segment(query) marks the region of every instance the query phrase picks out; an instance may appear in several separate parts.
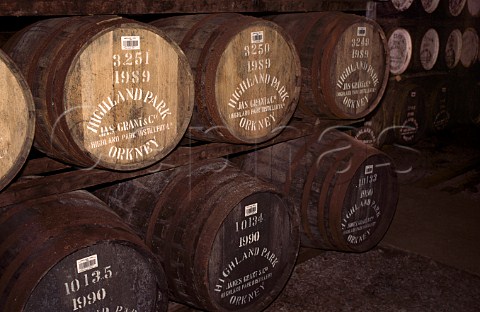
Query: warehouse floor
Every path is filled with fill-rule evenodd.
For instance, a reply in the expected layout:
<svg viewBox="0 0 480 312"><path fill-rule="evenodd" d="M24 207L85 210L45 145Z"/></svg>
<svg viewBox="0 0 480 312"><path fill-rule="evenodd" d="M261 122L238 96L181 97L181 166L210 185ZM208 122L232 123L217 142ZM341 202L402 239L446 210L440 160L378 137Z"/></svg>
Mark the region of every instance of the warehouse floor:
<svg viewBox="0 0 480 312"><path fill-rule="evenodd" d="M379 246L370 251L359 254L303 249L299 256L297 265L290 280L281 294L266 311L409 311L480 311L480 129L460 128L447 136L425 139L411 149L397 146L383 148L395 161L398 170L406 172L399 174L400 196L395 217L386 235ZM169 311L193 311L172 303Z"/></svg>

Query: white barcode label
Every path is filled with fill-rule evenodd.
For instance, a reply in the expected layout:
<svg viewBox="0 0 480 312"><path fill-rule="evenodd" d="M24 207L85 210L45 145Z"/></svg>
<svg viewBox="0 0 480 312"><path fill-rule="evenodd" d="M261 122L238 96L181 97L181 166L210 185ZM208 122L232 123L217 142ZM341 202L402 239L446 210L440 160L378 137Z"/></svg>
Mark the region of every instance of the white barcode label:
<svg viewBox="0 0 480 312"><path fill-rule="evenodd" d="M252 204L245 206L245 217L247 217L256 214L258 209L258 205L259 204L255 203L253 204Z"/></svg>
<svg viewBox="0 0 480 312"><path fill-rule="evenodd" d="M366 27L358 27L357 30L357 36L366 36L367 31Z"/></svg>
<svg viewBox="0 0 480 312"><path fill-rule="evenodd" d="M372 165L366 165L365 168L365 175L368 175L373 173L374 166Z"/></svg>
<svg viewBox="0 0 480 312"><path fill-rule="evenodd" d="M98 266L98 260L97 255L94 255L87 257L76 261L77 267L77 272L80 273L87 271L91 269L99 267Z"/></svg>
<svg viewBox="0 0 480 312"><path fill-rule="evenodd" d="M251 43L263 43L264 41L264 32L262 31L251 32Z"/></svg>
<svg viewBox="0 0 480 312"><path fill-rule="evenodd" d="M121 38L122 50L139 50L140 48L140 36L122 36Z"/></svg>

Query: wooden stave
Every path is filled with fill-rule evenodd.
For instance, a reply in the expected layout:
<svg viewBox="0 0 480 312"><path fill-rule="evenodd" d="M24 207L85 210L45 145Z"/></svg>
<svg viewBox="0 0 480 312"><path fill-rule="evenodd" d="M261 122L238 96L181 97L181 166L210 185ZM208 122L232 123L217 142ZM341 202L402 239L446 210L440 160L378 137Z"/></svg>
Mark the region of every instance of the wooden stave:
<svg viewBox="0 0 480 312"><path fill-rule="evenodd" d="M235 161L245 170L250 173L273 183L283 190L285 194L291 198L300 214L301 222L301 245L307 247L348 252L364 252L374 247L383 237L392 221L398 199L398 188L396 180L396 173L389 157L375 148L368 146L333 128L319 130L308 137L293 140L238 157ZM323 182L335 177L336 169L350 161L353 154L357 157L355 164L361 166L362 161L379 155L392 166L389 174L391 178L390 182L392 199L383 219L372 239L356 246L347 242L342 238L339 221L340 211L339 207L343 202L343 196L348 192L344 185L329 191L329 183ZM312 186L312 182L318 184L316 188ZM284 172L279 168L288 168ZM332 154L328 152L331 147ZM366 158L358 157L359 154ZM330 208L329 203L334 203ZM349 147L353 148L349 152ZM332 219L336 221L328 221Z"/></svg>
<svg viewBox="0 0 480 312"><path fill-rule="evenodd" d="M165 32L175 40L185 52L195 75L195 91L196 102L191 124L187 134L190 138L202 141L238 143L259 143L267 141L278 135L288 123L295 112L300 92L300 61L295 48L289 36L282 28L275 24L262 19L237 13L212 13L208 14L185 15L163 18L151 22L151 24ZM293 75L295 79L295 89L292 94L289 106L279 122L270 134L255 138L240 135L231 131L221 115L217 110L215 100L215 74L223 49L234 36L245 28L254 25L267 26L274 30L284 38L292 53L292 62L295 68Z"/></svg>
<svg viewBox="0 0 480 312"><path fill-rule="evenodd" d="M29 87L23 75L15 62L2 50L0 50L0 61L8 68L9 72L13 77L21 90L26 110L26 113L24 117L26 119L25 130L25 137L20 141L21 147L16 156L14 162L0 175L0 191L3 189L15 178L22 168L27 159L33 144L35 129L35 108L33 98ZM12 119L7 116L3 116L7 121ZM14 141L6 141L7 145L10 145ZM15 142L19 139L17 135ZM3 154L3 150L0 153ZM0 158L3 158L3 155Z"/></svg>
<svg viewBox="0 0 480 312"><path fill-rule="evenodd" d="M139 237L115 214L100 199L85 191L77 191L69 193L56 195L5 207L1 210L0 219L2 236L7 237L0 247L0 259L2 263L2 276L0 283L2 291L1 306L10 311L38 311L39 307L49 309L54 307L37 306L34 299L45 290L40 288L53 286L44 283L46 279L51 278L54 270L66 270L63 264L66 258L75 258L89 250L102 251L112 248L124 254L139 265L147 265L149 277L155 280L153 287L153 296L148 298L153 302L145 303L145 309L150 305L151 311L166 311L168 304L164 272L157 260ZM139 297L144 296L149 289L137 289ZM59 301L51 303L62 305ZM99 257L107 257L102 253ZM122 276L127 276L126 271ZM124 282L129 282L128 277Z"/></svg>
<svg viewBox="0 0 480 312"><path fill-rule="evenodd" d="M150 166L165 157L180 141L189 123L193 109L193 83L189 66L182 50L169 38L156 28L144 23L113 15L99 15L97 16L76 16L45 19L28 26L16 33L4 46L7 52L20 66L25 75L34 95L37 118L34 146L39 150L50 157L58 159L64 162L82 167L99 167L105 169L121 171L130 171ZM93 39L106 32L121 28L130 27L150 32L164 39L178 55L179 61L183 66L181 75L186 93L182 108L184 115L180 120L178 133L175 137L165 148L149 161L127 164L105 161L93 154L81 145L81 140L70 133L71 125L67 125L66 118L60 118L65 114L64 109L63 84L69 76L71 71L70 64ZM35 38L42 39L43 44L36 44L34 40L26 40L23 36L28 36L31 31L37 31ZM23 51L34 51L33 62L31 57L22 55ZM63 105L47 105L47 99L51 99L52 103L63 103ZM56 84L53 79L61 81Z"/></svg>
<svg viewBox="0 0 480 312"><path fill-rule="evenodd" d="M208 278L202 276L208 273L209 254L201 251L210 250L218 230L223 229L222 224L227 219L231 211L218 212L219 208L215 206L216 202L227 193L224 189L231 185L239 186L236 194L221 200L228 211L242 198L255 194L274 194L290 205L289 201L285 198L271 185L260 181L242 172L228 161L217 159L202 162L162 172L97 190L95 194L104 200L116 211L131 204L125 194L133 190L139 200L131 208L148 207L149 220L137 219L132 226L159 257L164 266L168 281L170 300L211 311L260 311L276 298L287 281L292 270L299 248L298 214L288 207L289 224L290 224L288 248L284 257L288 259L281 276L277 278L276 285L269 290L260 301L245 307L231 307L227 309L214 300L207 286L209 283ZM179 194L178 184L190 186L181 189ZM203 207L193 211L192 207ZM215 183L220 189L212 188ZM126 223L132 222L127 216ZM132 181L137 186L132 189ZM201 275L196 277L195 272ZM129 210L128 215L133 215ZM126 206L124 200L128 202Z"/></svg>
<svg viewBox="0 0 480 312"><path fill-rule="evenodd" d="M337 119L360 119L375 109L381 99L387 83L389 70L389 57L386 37L381 26L376 21L357 15L340 12L311 12L309 13L295 13L272 16L267 18L282 26L293 37L302 62L302 89L298 112L300 117L312 115ZM335 40L323 42L334 34L338 37L342 36L354 24L365 24L373 28L374 35L379 35L384 53L379 56L384 58L385 62L381 64L383 68L378 69L381 83L376 95L368 103L368 108L362 111L353 113L337 107L333 91L335 83L331 83L332 70L331 65L334 61L336 44ZM327 34L321 40L317 40L323 34Z"/></svg>

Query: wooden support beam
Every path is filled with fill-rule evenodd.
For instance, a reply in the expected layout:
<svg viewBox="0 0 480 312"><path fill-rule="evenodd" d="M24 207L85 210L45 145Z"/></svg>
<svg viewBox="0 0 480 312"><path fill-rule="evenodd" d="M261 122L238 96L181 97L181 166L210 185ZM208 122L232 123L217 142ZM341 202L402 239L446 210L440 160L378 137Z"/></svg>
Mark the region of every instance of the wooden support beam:
<svg viewBox="0 0 480 312"><path fill-rule="evenodd" d="M328 10L351 11L362 11L366 9L367 0L335 0L331 1L323 0L299 0L295 1L285 0L241 0L237 1L225 0L139 0L135 1L125 0L105 0L101 1L87 0L83 1L71 0L19 0L13 1L9 0L0 2L0 15L5 16L30 16L75 15L104 14L142 14L187 13L232 12L283 12L306 11L324 11Z"/></svg>

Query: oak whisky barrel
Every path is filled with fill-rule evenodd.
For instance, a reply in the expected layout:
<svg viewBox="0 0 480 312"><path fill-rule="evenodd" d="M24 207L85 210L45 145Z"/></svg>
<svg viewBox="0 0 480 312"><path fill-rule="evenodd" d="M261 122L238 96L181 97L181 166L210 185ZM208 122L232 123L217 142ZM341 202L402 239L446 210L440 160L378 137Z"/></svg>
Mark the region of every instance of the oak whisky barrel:
<svg viewBox="0 0 480 312"><path fill-rule="evenodd" d="M480 93L480 79L469 76L460 76L452 82L452 87L454 100L453 101L454 105L453 112L455 122L461 125L474 125L480 127L480 107L479 103Z"/></svg>
<svg viewBox="0 0 480 312"><path fill-rule="evenodd" d="M379 148L386 144L414 145L423 136L429 125L428 123L426 103L428 101L427 94L427 87L417 79L399 80L390 80L383 98L378 108L371 114L366 117L364 122L354 132L353 136L364 143Z"/></svg>
<svg viewBox="0 0 480 312"><path fill-rule="evenodd" d="M456 68L459 64L462 53L462 31L458 27L450 26L443 29L444 35L439 37L442 39L441 50L441 61L443 65L446 70L452 70Z"/></svg>
<svg viewBox="0 0 480 312"><path fill-rule="evenodd" d="M185 15L159 19L150 23L165 32L175 40L185 52L195 75L195 108L192 122L187 135L198 140L240 143L258 143L269 140L279 134L290 120L296 108L299 97L301 68L299 58L291 39L278 25L265 20L235 13L219 13L213 14Z"/></svg>
<svg viewBox="0 0 480 312"><path fill-rule="evenodd" d="M390 81L386 92L381 104L384 121L384 133L385 137L384 144L390 144L394 143L404 145L413 145L423 136L427 127L427 122L425 117L426 107L426 91L422 84L413 79L401 81Z"/></svg>
<svg viewBox="0 0 480 312"><path fill-rule="evenodd" d="M473 17L480 17L480 2L479 2L476 0L467 0L467 8L470 16Z"/></svg>
<svg viewBox="0 0 480 312"><path fill-rule="evenodd" d="M13 180L22 167L26 160L31 149L34 136L35 122L35 108L31 92L23 76L14 62L2 51L0 51L0 75L2 78L0 81L0 156L1 163L0 170L0 191Z"/></svg>
<svg viewBox="0 0 480 312"><path fill-rule="evenodd" d="M463 67L467 69L471 69L477 61L479 54L480 41L478 33L476 29L472 27L468 27L463 30L462 37L462 48L461 52L460 61Z"/></svg>
<svg viewBox="0 0 480 312"><path fill-rule="evenodd" d="M284 194L292 198L300 215L301 224L300 228L302 245L316 248L356 252L366 251L377 245L386 232L392 220L398 200L397 177L391 159L379 150L361 143L345 133L334 129L324 129L309 136L277 144L239 157L238 162L247 172L273 183L283 190Z"/></svg>
<svg viewBox="0 0 480 312"><path fill-rule="evenodd" d="M378 104L383 94L388 79L389 65L388 47L385 34L381 27L373 20L357 15L338 12L314 12L310 13L298 13L277 15L268 18L283 27L293 38L301 59L302 67L302 88L298 111L305 115L310 115L341 119L357 119L363 117L372 111Z"/></svg>
<svg viewBox="0 0 480 312"><path fill-rule="evenodd" d="M423 8L425 12L431 14L437 11L438 11L439 4L441 0L421 0L421 3Z"/></svg>
<svg viewBox="0 0 480 312"><path fill-rule="evenodd" d="M101 201L91 194L84 191L77 191L0 208L0 235L3 239L0 243L0 311L44 312L59 311L166 311L168 303L164 273L159 263L140 238L115 214Z"/></svg>
<svg viewBox="0 0 480 312"><path fill-rule="evenodd" d="M405 18L401 19L385 18L380 18L376 20L384 30L387 36L390 59L390 75L396 75L423 72L432 70L436 66L440 51L440 39L436 23L432 22L431 18L425 19L425 23L418 23L418 18Z"/></svg>
<svg viewBox="0 0 480 312"><path fill-rule="evenodd" d="M408 28L400 27L394 27L389 31L387 32L389 55L390 53L390 74L394 75L398 75L402 74L407 71L410 66L412 62L413 44L411 34Z"/></svg>
<svg viewBox="0 0 480 312"><path fill-rule="evenodd" d="M37 121L35 147L50 156L75 165L86 167L96 166L116 170L134 170L148 166L162 159L177 145L187 128L193 111L193 77L185 56L178 46L155 27L116 16L80 16L45 19L28 26L13 36L4 47L6 51L19 66L32 90L37 112Z"/></svg>
<svg viewBox="0 0 480 312"><path fill-rule="evenodd" d="M424 120L427 122L426 131L430 134L438 134L447 130L454 124L453 115L454 106L453 99L453 92L452 83L447 75L439 75L441 76L424 77L421 83L424 87L426 96L425 107L425 116Z"/></svg>
<svg viewBox="0 0 480 312"><path fill-rule="evenodd" d="M261 311L276 298L286 283L293 269L299 247L298 215L286 198L271 185L245 174L225 160L211 160L157 173L115 185L96 191L97 195L102 198L134 228L158 256L163 263L169 288L170 299L205 311Z"/></svg>

